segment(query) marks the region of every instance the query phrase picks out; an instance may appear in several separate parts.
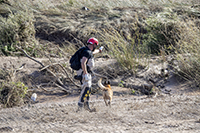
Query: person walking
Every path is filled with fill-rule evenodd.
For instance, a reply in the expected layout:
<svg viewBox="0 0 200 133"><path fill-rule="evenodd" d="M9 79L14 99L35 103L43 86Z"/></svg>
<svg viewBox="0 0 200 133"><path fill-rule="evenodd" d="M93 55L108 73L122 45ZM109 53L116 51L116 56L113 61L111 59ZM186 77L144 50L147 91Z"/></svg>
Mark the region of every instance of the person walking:
<svg viewBox="0 0 200 133"><path fill-rule="evenodd" d="M77 62L79 63L78 65L76 64L77 67L80 63L80 69L78 71L77 69L77 74L74 78L80 80L82 85L81 86L81 92L78 103L78 108L77 112L82 110L84 108L89 111L91 112L95 112L96 111L95 107L94 109L90 109L89 105L89 101L91 93L92 79L92 75L91 77L92 71L91 71L94 67L94 54L101 53L103 48L103 45L101 48L97 49L96 49L99 44L98 40L96 38L92 37L93 38L88 39L87 44L87 46L81 48L74 54L78 53L78 60ZM81 62L78 62L79 61Z"/></svg>

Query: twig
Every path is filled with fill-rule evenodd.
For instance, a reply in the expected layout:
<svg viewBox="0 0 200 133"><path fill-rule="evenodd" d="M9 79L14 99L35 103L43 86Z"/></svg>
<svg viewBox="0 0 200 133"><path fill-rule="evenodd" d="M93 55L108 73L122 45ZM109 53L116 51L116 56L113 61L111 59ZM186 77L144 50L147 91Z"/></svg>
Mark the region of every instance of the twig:
<svg viewBox="0 0 200 133"><path fill-rule="evenodd" d="M56 90L57 90L57 88L50 90L48 90L41 86L46 84L42 84L42 85L37 86L37 88L41 88L43 90L47 92L52 92ZM45 85L50 85L48 83Z"/></svg>
<svg viewBox="0 0 200 133"><path fill-rule="evenodd" d="M48 90L41 86L45 86L52 85L57 86L59 88L63 91L68 92L66 93L71 93L71 91L64 89L62 89L64 88L60 86L54 82L50 83L43 83L39 85L37 85L35 86L39 89L40 88L45 91L48 92L52 92L56 90L57 90L57 88L50 90Z"/></svg>
<svg viewBox="0 0 200 133"><path fill-rule="evenodd" d="M66 90L64 91L67 92L67 89L65 85L61 82L59 78L57 78L57 77L51 70L47 69L46 70L54 76L60 85L62 85L62 90ZM17 46L16 46L19 50L23 52L27 57L34 61L38 63L43 67L45 67L42 63L35 59L29 56L24 50Z"/></svg>
<svg viewBox="0 0 200 133"><path fill-rule="evenodd" d="M63 87L59 85L54 82L54 86L55 85L62 90L68 93L72 93L71 92L70 90L63 89Z"/></svg>
<svg viewBox="0 0 200 133"><path fill-rule="evenodd" d="M63 66L59 63L55 63L51 64L47 66L46 66L39 71L41 71L48 68L48 67L58 65L63 69L65 73L72 83L78 87L82 87L81 86L75 83L69 76L69 75Z"/></svg>
<svg viewBox="0 0 200 133"><path fill-rule="evenodd" d="M20 47L16 46L19 50L23 52L27 57L34 61L38 63L43 67L45 67L42 63L31 57L22 49Z"/></svg>

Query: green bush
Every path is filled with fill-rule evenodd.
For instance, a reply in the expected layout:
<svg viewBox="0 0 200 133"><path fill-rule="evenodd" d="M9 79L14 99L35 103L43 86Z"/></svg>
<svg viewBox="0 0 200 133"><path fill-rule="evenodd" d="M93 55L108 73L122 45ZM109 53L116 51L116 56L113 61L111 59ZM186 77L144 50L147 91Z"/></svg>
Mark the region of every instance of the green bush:
<svg viewBox="0 0 200 133"><path fill-rule="evenodd" d="M164 49L169 52L174 52L174 48L173 50L171 46L176 46L176 43L179 38L180 31L179 31L177 18L176 14L174 14L170 12L166 12L164 13L160 13L155 17L151 17L146 20L147 28L146 26L147 32L148 33L144 35L144 46L146 46L149 50L151 54L159 54L161 49L163 50Z"/></svg>
<svg viewBox="0 0 200 133"><path fill-rule="evenodd" d="M6 55L12 55L13 52L16 52L16 45L20 46L24 49L28 51L32 51L36 44L35 35L34 22L34 18L32 13L24 11L18 11L15 13L10 13L8 17L7 18L3 17L0 16L0 37L1 35L0 41L0 45L1 49L5 56Z"/></svg>
<svg viewBox="0 0 200 133"><path fill-rule="evenodd" d="M16 82L18 83L12 82L7 82L9 83L4 83L0 85L0 99L2 104L6 107L10 107L22 105L24 102L24 98L27 93L28 87L27 87L21 82Z"/></svg>

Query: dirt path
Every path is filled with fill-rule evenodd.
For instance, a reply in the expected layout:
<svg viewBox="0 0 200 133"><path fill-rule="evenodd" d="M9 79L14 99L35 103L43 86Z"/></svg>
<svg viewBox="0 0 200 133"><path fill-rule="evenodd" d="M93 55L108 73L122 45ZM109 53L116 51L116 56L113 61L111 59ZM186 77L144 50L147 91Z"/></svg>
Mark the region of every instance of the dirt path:
<svg viewBox="0 0 200 133"><path fill-rule="evenodd" d="M96 99L94 94L91 101L91 106L96 108L98 112L90 113L86 112L88 111L83 111L79 113L76 113L77 105L77 101L70 101L66 98L56 101L50 101L43 103L32 104L28 106L19 107L4 109L0 109L0 131L7 132L36 132L34 133L43 132L65 132L69 133L80 132L97 132L101 133L110 132L121 133L125 132L129 133L148 132L181 132L196 133L200 131L200 97L197 95L174 95L170 96L168 95L160 97L154 98L141 97L133 96L115 97L112 103L112 107L110 108L105 106L104 101L100 98ZM74 97L74 100L77 100L78 97Z"/></svg>

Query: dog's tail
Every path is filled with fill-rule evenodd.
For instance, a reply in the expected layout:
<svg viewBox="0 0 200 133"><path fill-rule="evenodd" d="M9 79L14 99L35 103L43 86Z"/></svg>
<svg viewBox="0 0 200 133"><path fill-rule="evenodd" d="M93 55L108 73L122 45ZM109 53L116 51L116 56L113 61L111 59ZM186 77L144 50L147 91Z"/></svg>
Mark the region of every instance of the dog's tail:
<svg viewBox="0 0 200 133"><path fill-rule="evenodd" d="M103 89L103 90L107 88L100 82L102 82L102 78L100 78L98 82L98 86L102 89Z"/></svg>

